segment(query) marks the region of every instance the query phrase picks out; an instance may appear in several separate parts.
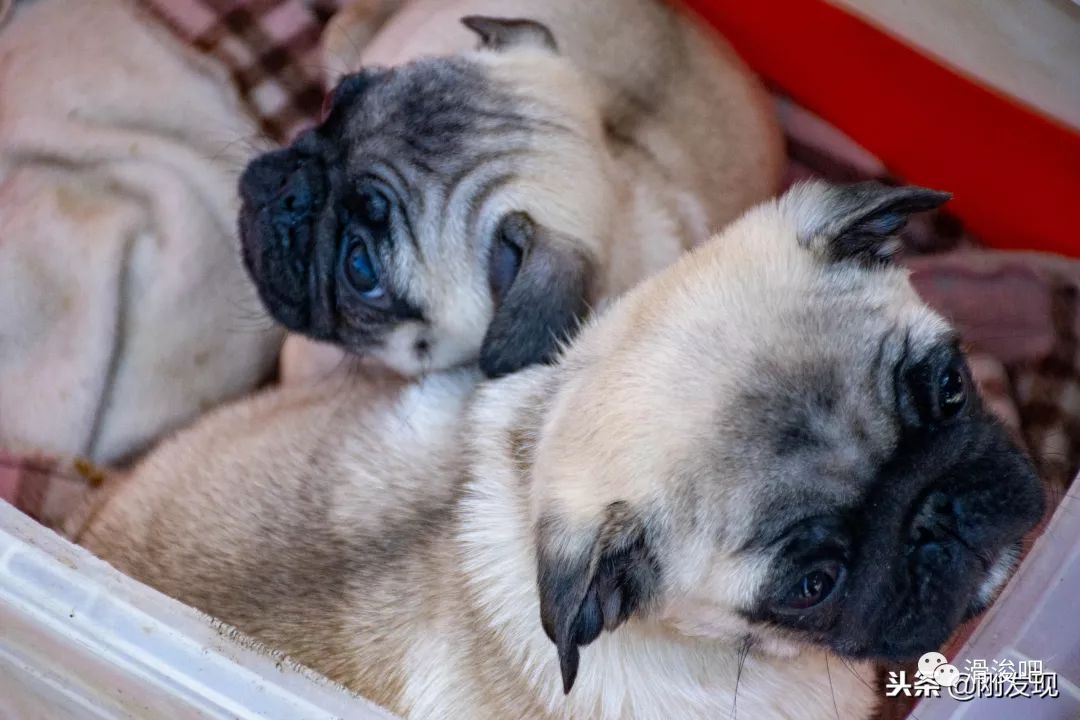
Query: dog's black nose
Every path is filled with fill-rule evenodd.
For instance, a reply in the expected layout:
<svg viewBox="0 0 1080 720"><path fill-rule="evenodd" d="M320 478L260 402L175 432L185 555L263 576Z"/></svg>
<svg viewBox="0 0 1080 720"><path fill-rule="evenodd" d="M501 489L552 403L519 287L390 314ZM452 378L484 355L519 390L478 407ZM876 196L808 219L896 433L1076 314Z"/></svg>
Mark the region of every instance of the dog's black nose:
<svg viewBox="0 0 1080 720"><path fill-rule="evenodd" d="M240 192L243 203L240 221L242 247L246 265L268 308L279 321L294 330L304 331L311 322L311 280L309 272L315 249L317 227L327 195L325 170L318 158L291 148L263 154L251 162L240 179Z"/></svg>
<svg viewBox="0 0 1080 720"><path fill-rule="evenodd" d="M251 161L242 173L239 184L240 196L244 202L254 208L262 207L279 193L292 175L301 167L302 161L298 153L291 149L287 148L263 154Z"/></svg>
<svg viewBox="0 0 1080 720"><path fill-rule="evenodd" d="M316 188L311 174L300 168L287 177L269 209L272 224L285 262L301 266L305 265L312 238L313 227L311 217L316 205Z"/></svg>
<svg viewBox="0 0 1080 720"><path fill-rule="evenodd" d="M927 495L913 518L909 531L909 540L912 545L919 546L956 539L960 511L956 499L941 491L933 491Z"/></svg>

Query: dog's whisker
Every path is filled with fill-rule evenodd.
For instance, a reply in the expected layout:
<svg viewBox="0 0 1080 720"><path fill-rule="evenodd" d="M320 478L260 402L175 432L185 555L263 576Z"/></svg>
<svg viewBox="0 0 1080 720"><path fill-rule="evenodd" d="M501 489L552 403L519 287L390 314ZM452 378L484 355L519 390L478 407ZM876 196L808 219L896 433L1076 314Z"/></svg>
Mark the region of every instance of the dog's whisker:
<svg viewBox="0 0 1080 720"><path fill-rule="evenodd" d="M841 664L845 666L851 675L865 687L870 690L877 692L877 690L860 675L843 656L837 655L835 657L840 660Z"/></svg>
<svg viewBox="0 0 1080 720"><path fill-rule="evenodd" d="M737 705L739 688L744 667L753 643L753 639L749 634L743 638L737 657L737 670L733 695L731 712L730 716L731 720L737 720Z"/></svg>
<svg viewBox="0 0 1080 720"><path fill-rule="evenodd" d="M824 657L825 661L831 696L834 712L835 712L836 720L840 720L837 702L831 672L829 661L829 653L825 653Z"/></svg>

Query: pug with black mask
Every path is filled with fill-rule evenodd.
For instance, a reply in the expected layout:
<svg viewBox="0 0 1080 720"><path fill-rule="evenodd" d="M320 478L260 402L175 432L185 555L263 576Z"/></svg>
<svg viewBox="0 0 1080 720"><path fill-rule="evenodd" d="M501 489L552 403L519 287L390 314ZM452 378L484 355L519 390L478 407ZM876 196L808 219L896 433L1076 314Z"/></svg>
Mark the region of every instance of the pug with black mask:
<svg viewBox="0 0 1080 720"><path fill-rule="evenodd" d="M1042 489L1030 462L979 402L953 328L923 303L888 256L907 214L939 206L947 196L923 189L809 184L752 210L718 237L618 300L586 326L558 359L473 388L472 370L431 374L400 392L384 393L367 378L281 389L213 414L154 453L125 481L105 490L80 536L85 545L131 575L236 626L409 719L652 720L658 718L869 719L877 701L871 660L912 658L939 647L961 622L986 608L1016 562L1020 540L1043 513Z"/></svg>
<svg viewBox="0 0 1080 720"><path fill-rule="evenodd" d="M485 374L497 376L550 358L588 311L659 269L777 189L783 162L782 140L767 93L728 47L690 18L656 0L514 0L415 0L411 2L360 2L342 12L327 32L325 64L338 70L324 121L287 147L252 161L241 181L243 258L268 310L286 327L300 335L372 360L406 376L478 361ZM310 344L294 339L285 347L286 371L305 375L304 365L326 368ZM330 367L343 356L330 352Z"/></svg>

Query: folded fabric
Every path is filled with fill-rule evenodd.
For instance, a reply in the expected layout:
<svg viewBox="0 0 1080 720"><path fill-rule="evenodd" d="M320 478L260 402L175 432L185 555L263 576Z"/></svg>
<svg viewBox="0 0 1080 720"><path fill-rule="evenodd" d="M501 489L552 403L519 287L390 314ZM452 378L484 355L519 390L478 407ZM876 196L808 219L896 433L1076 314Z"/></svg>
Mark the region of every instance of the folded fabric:
<svg viewBox="0 0 1080 720"><path fill-rule="evenodd" d="M100 462L116 462L132 455L162 433L227 398L248 392L272 371L282 335L264 315L240 264L235 238L236 180L257 139L257 122L246 113L226 69L178 41L134 5L123 0L39 0L16 4L0 30L0 448L86 456Z"/></svg>

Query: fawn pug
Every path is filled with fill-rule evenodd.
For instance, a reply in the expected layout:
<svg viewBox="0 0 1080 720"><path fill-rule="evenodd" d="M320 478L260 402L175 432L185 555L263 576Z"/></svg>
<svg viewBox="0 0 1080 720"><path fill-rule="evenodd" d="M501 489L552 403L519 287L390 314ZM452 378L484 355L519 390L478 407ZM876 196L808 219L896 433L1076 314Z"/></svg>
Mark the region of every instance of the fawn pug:
<svg viewBox="0 0 1080 720"><path fill-rule="evenodd" d="M571 0L416 0L409 2L357 2L333 21L326 44L326 64L348 70L329 97L327 118L288 147L254 159L240 182L242 255L270 313L298 334L411 375L476 362L491 376L550 358L590 308L631 287L777 189L784 154L771 103L757 80L726 45L683 14L655 0L611 0L598 4ZM320 366L313 344L294 338L285 349L291 367Z"/></svg>

